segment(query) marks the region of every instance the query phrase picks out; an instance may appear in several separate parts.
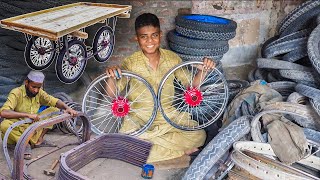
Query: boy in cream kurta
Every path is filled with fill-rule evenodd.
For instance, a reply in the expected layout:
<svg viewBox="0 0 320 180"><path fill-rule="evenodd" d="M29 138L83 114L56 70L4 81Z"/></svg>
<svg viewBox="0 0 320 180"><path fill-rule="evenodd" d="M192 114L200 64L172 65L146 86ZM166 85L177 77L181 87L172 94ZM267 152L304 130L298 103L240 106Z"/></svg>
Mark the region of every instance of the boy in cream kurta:
<svg viewBox="0 0 320 180"><path fill-rule="evenodd" d="M135 37L141 49L125 59L121 67L114 66L106 68L106 73L112 77L117 77L117 73L121 75L121 69L133 72L145 78L152 86L156 93L160 82L164 75L174 66L182 62L181 58L171 51L160 48L160 43L162 35L159 20L154 14L149 13L145 13L137 17L135 24L136 36ZM138 137L152 142L153 146L149 155L148 162L156 162L176 158L186 154L188 155L198 150L198 147L202 146L206 138L205 130L191 131L183 131L175 128L165 121L160 112L158 112L153 124L142 134ZM204 67L208 69L212 69L215 67L215 63L210 59L204 57ZM174 90L173 86L167 86L161 92L172 97L174 96ZM146 121L151 117L145 117L142 113L133 117L138 122ZM120 131L125 132L130 129L131 129L129 121L124 121ZM143 89L137 89L128 98L133 100L143 92ZM200 84L201 81L200 72L194 77L193 85L196 86ZM186 80L182 74L177 71L174 75L179 80L184 83ZM135 103L136 106L146 107L153 106L152 104L149 105L145 103L142 105ZM185 112L184 117L186 119L190 119L189 114ZM167 83L173 83L173 78L169 78ZM166 108L175 108L168 104ZM110 82L114 78L109 78ZM130 82L134 84L135 82Z"/></svg>

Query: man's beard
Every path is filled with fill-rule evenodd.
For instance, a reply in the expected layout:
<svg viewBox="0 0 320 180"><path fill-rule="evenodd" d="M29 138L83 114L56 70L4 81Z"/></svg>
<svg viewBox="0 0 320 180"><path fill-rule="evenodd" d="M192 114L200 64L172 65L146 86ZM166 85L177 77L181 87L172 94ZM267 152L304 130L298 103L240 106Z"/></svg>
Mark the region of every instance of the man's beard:
<svg viewBox="0 0 320 180"><path fill-rule="evenodd" d="M27 96L31 98L36 96L38 93L34 93L36 94L32 93L25 85L26 91Z"/></svg>

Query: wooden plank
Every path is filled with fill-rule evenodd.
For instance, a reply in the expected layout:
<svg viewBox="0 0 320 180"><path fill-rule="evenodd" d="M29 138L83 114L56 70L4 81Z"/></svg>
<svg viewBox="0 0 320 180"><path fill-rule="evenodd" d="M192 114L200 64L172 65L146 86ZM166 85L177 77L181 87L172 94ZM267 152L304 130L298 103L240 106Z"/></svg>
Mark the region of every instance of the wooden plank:
<svg viewBox="0 0 320 180"><path fill-rule="evenodd" d="M82 39L87 39L88 38L88 34L85 32L79 31L75 31L69 34L72 36L78 37Z"/></svg>
<svg viewBox="0 0 320 180"><path fill-rule="evenodd" d="M110 4L96 3L76 3L44 10L26 14L2 20L0 23L2 27L26 33L33 35L35 34L42 35L50 39L58 39L58 38L71 33L78 30L94 24L114 16L119 16L123 18L130 17L131 6L125 5Z"/></svg>

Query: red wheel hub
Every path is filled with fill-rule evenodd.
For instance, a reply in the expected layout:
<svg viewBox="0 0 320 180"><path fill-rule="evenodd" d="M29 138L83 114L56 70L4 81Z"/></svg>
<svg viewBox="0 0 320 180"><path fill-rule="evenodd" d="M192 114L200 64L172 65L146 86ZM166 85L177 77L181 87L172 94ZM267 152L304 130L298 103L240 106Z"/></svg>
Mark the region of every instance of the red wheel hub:
<svg viewBox="0 0 320 180"><path fill-rule="evenodd" d="M202 94L197 88L193 87L188 87L184 94L185 102L190 106L195 107L193 106L198 106L202 101L203 97Z"/></svg>
<svg viewBox="0 0 320 180"><path fill-rule="evenodd" d="M41 56L42 55L46 54L46 48L42 47L41 46L38 50L38 52Z"/></svg>
<svg viewBox="0 0 320 180"><path fill-rule="evenodd" d="M105 48L109 45L109 41L105 40L106 41L102 41L101 45L104 49Z"/></svg>
<svg viewBox="0 0 320 180"><path fill-rule="evenodd" d="M75 66L77 64L78 60L78 58L76 57L70 57L70 60L69 61L71 65Z"/></svg>
<svg viewBox="0 0 320 180"><path fill-rule="evenodd" d="M112 112L114 116L118 117L122 117L126 116L129 112L130 110L130 106L127 99L126 99L122 97L118 97L112 101Z"/></svg>

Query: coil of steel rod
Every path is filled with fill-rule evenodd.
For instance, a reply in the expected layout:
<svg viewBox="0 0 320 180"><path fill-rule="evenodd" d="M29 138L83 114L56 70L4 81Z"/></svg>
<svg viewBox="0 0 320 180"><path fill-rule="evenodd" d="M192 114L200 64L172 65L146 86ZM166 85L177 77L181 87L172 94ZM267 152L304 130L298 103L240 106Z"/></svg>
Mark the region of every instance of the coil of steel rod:
<svg viewBox="0 0 320 180"><path fill-rule="evenodd" d="M132 136L121 134L105 134L96 137L72 149L65 153L61 156L59 172L57 178L61 180L77 180L88 179L88 178L76 172L78 170L97 158L109 158L119 160L140 167L145 164L149 155L152 144L151 143L137 138Z"/></svg>

